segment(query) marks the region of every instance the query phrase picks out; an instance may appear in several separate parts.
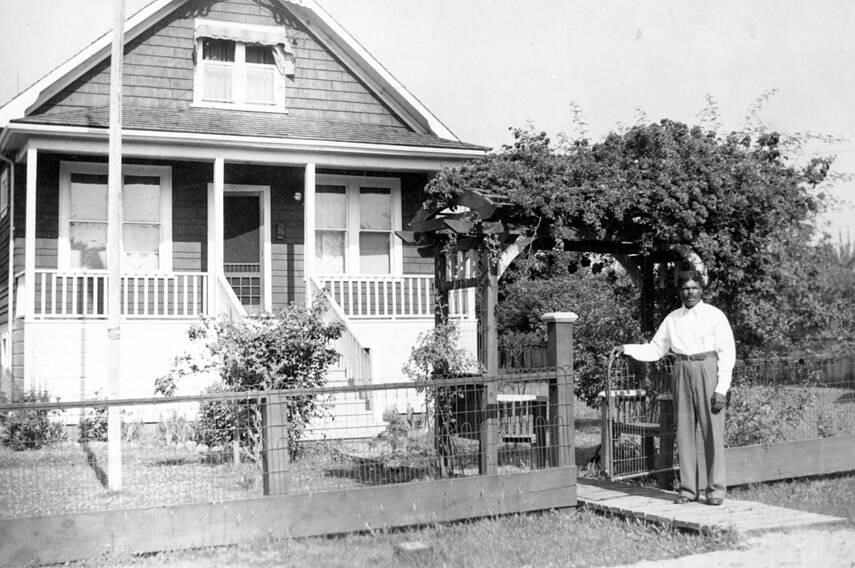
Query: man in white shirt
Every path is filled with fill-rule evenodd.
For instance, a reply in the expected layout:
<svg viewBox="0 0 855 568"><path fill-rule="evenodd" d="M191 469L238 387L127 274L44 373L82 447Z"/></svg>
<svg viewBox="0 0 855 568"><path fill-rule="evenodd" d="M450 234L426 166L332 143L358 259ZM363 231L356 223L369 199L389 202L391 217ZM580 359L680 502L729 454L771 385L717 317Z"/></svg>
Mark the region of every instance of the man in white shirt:
<svg viewBox="0 0 855 568"><path fill-rule="evenodd" d="M683 305L666 316L650 343L615 346L614 355L625 354L639 361L656 361L671 352L675 357L672 388L677 429L677 439L680 468L680 491L675 503L685 503L698 500L699 496L695 431L698 424L703 437L707 471L706 504L721 505L725 496L726 484L724 454L724 434L726 395L730 386L735 362L735 344L731 326L722 311L702 301L703 279L696 271L681 276L678 282L680 298Z"/></svg>

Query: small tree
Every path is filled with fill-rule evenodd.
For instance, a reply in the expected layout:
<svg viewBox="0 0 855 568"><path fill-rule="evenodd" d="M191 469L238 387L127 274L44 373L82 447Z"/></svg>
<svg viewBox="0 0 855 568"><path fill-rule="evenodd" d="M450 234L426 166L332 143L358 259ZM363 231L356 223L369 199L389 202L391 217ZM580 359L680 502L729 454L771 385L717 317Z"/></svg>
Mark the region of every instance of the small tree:
<svg viewBox="0 0 855 568"><path fill-rule="evenodd" d="M411 379L424 382L469 374L478 370L478 363L459 345L460 333L458 327L452 322L446 322L420 334L402 370ZM456 455L453 440L456 428L454 410L458 404L466 395L466 385L453 385L447 386L437 385L426 388L426 398L427 424L434 423L435 446L441 474L446 475L452 466Z"/></svg>
<svg viewBox="0 0 855 568"><path fill-rule="evenodd" d="M516 129L514 143L484 158L439 172L426 187L429 211L459 206L464 190L483 190L507 205L502 212L503 226L510 232L531 237L542 247L548 244L560 250L565 239L633 243L642 254L662 251L673 245L689 245L703 260L711 276L706 295L730 317L742 355L767 348L786 349L805 335L821 333L833 314L827 295L816 308L800 309L800 298L820 299L810 287L816 267L804 261L817 256L810 250L816 217L828 201L820 186L828 177L832 158L813 158L800 165L791 159L792 139L757 128L726 134L665 119L657 123L635 125L623 132L611 132L595 144L581 138L555 147L544 133ZM662 286L656 305L659 320L676 305L673 291ZM478 223L477 212L471 210L469 220Z"/></svg>
<svg viewBox="0 0 855 568"><path fill-rule="evenodd" d="M172 371L156 381L155 391L169 396L175 393L178 380L183 376L214 370L219 374L221 383L208 388L210 392L233 392L312 388L324 386L328 367L340 357L330 343L342 334L341 324L324 322L325 305L320 300L309 309L293 303L279 314L254 316L235 322L227 320L207 320L189 331L191 341L204 345L199 355L185 354L177 359ZM237 438L255 460L259 457L260 443L261 412L257 402L243 404L216 401L203 403L200 410L197 440L210 446L222 446ZM309 421L323 411L315 395L303 395L287 398L289 423L288 433L290 442L297 442ZM291 443L292 452L297 444Z"/></svg>

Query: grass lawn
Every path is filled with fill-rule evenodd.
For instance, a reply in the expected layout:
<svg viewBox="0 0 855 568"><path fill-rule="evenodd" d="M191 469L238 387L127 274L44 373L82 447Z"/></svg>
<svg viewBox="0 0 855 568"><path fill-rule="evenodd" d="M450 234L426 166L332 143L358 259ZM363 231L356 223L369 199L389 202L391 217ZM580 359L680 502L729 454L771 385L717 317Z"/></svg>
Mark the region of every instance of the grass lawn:
<svg viewBox="0 0 855 568"><path fill-rule="evenodd" d="M605 517L583 509L488 519L417 529L335 537L298 539L286 541L260 541L238 546L164 553L140 557L108 557L87 562L85 566L164 566L188 568L215 566L369 566L448 566L497 568L527 566L605 566L671 558L702 552L732 548L739 544L733 533L702 535L681 532L612 517ZM855 525L855 474L753 485L731 489L731 498L752 500L780 506L847 517ZM420 541L433 547L426 556L407 558L396 556L393 545L408 541Z"/></svg>
<svg viewBox="0 0 855 568"><path fill-rule="evenodd" d="M811 479L793 480L744 486L728 490L731 498L761 502L772 505L837 516L849 519L850 524L855 524L855 472L843 475Z"/></svg>
<svg viewBox="0 0 855 568"><path fill-rule="evenodd" d="M604 517L582 509L489 519L417 529L335 537L298 539L283 541L263 541L237 546L156 554L145 557L111 557L87 561L85 566L163 566L195 568L219 566L265 567L269 566L380 567L415 566L442 566L495 568L529 566L603 566L630 563L645 559L656 560L727 548L736 544L733 534L697 535L648 526L637 522ZM423 557L402 557L395 554L394 544L407 541L419 541L430 545L433 549Z"/></svg>

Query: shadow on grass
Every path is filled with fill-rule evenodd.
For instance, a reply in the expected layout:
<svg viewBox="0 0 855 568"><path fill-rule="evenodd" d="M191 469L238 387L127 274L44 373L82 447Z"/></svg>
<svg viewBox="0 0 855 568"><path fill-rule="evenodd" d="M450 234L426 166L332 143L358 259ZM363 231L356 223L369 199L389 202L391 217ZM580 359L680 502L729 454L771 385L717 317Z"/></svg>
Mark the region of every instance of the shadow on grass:
<svg viewBox="0 0 855 568"><path fill-rule="evenodd" d="M855 403L855 392L848 392L843 394L834 401L836 403Z"/></svg>
<svg viewBox="0 0 855 568"><path fill-rule="evenodd" d="M187 465L191 463L189 459L181 457L183 458L170 458L159 460L154 461L151 465L157 467L164 466L176 466Z"/></svg>
<svg viewBox="0 0 855 568"><path fill-rule="evenodd" d="M385 463L379 459L359 458L351 458L353 463L325 469L325 476L351 479L361 484L368 485L381 485L403 483L418 480L431 479L431 467L426 464L407 465L403 464Z"/></svg>
<svg viewBox="0 0 855 568"><path fill-rule="evenodd" d="M107 474L101 466L99 465L97 456L90 446L88 440L85 440L80 443L86 456L87 464L93 471L98 481L104 488L108 488L109 484L109 479Z"/></svg>

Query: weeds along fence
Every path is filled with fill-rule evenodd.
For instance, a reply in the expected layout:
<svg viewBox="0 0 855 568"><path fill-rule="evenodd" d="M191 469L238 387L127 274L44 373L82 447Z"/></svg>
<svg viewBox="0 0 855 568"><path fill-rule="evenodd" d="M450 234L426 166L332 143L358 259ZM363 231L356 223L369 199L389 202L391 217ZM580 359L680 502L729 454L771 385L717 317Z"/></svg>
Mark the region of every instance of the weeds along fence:
<svg viewBox="0 0 855 568"><path fill-rule="evenodd" d="M855 355L829 357L775 358L740 360L736 364L726 412L725 444L728 448L728 482L733 484L792 476L820 474L855 469ZM602 400L602 452L606 473L613 479L634 477L672 470L676 463L673 409L670 379L673 362L667 358L655 364L642 364L624 359L609 372Z"/></svg>
<svg viewBox="0 0 855 568"><path fill-rule="evenodd" d="M93 401L86 403L32 402L0 405L0 518L16 518L182 504L224 502L287 494L302 494L481 476L490 473L522 473L572 464L572 431L566 417L572 415L572 397L558 397L556 385L561 381L572 389L571 377L561 369L535 369L507 373L497 377L445 378L427 382L260 392L225 392L186 397ZM122 412L122 490L114 493L107 490L106 408L119 407ZM158 418L144 422L142 416Z"/></svg>
<svg viewBox="0 0 855 568"><path fill-rule="evenodd" d="M737 362L727 411L726 444L729 448L757 444L768 445L781 442L826 438L855 434L855 356L821 357L754 359Z"/></svg>

